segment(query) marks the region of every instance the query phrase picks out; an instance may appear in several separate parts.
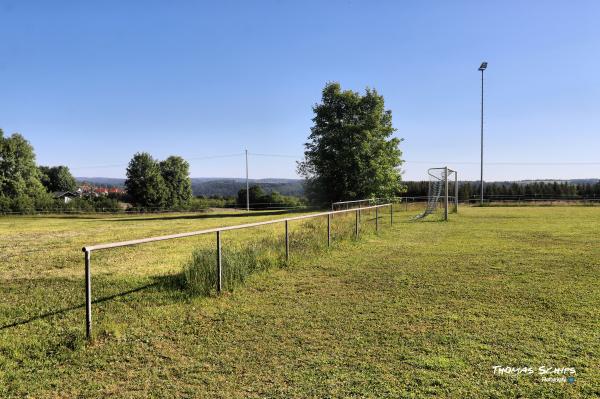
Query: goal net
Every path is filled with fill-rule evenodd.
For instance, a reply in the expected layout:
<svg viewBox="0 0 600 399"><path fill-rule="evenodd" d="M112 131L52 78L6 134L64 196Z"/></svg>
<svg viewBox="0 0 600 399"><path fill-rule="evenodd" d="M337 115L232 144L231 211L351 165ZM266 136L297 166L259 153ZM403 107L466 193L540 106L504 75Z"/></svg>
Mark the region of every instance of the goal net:
<svg viewBox="0 0 600 399"><path fill-rule="evenodd" d="M447 221L450 203L451 201L454 206L454 212L457 212L458 208L458 189L457 172L446 167L442 168L432 168L428 169L429 184L428 189L427 203L424 211L415 217L415 219L422 219L434 213L439 209L443 211L443 218ZM452 175L454 181L453 182L454 194L452 197L449 193L450 183L449 179Z"/></svg>

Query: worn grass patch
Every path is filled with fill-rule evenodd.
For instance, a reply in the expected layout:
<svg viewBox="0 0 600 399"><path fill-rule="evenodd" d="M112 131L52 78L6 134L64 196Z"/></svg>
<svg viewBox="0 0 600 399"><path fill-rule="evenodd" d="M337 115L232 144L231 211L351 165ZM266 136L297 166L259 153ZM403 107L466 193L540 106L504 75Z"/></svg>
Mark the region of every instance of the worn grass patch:
<svg viewBox="0 0 600 399"><path fill-rule="evenodd" d="M590 207L514 208L463 208L448 222L408 222L406 213L397 212L393 229L383 214L380 236L374 235L374 215L361 215L361 242L353 243L353 217L332 219L335 248L312 251L310 241L324 243L324 220L310 226L291 225L291 261L288 267L258 268L221 296L191 297L170 283L196 250L214 246L214 237L188 239L93 254L94 280L94 313L95 341L88 345L83 339L83 268L80 248L83 244L183 231L260 219L260 216L193 219L116 220L80 218L0 218L0 236L11 257L4 257L0 266L0 397L8 397L298 397L600 397L599 369L600 341L600 245L600 209ZM494 365L521 367L576 367L576 380L573 384L542 382L540 375L500 376L492 374ZM282 226L247 235L223 234L224 248L231 248L270 235L278 240L274 257L283 255ZM303 239L301 231L312 232Z"/></svg>

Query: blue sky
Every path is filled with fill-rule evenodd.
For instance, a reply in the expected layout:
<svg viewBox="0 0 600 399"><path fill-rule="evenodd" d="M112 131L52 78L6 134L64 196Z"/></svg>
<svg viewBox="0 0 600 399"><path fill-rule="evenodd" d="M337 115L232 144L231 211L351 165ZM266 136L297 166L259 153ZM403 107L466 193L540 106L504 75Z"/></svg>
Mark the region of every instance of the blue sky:
<svg viewBox="0 0 600 399"><path fill-rule="evenodd" d="M596 1L231 1L191 2L113 1L91 2L63 1L0 1L0 127L8 134L18 131L33 143L40 164L67 164L77 176L123 177L127 162L136 151L148 151L159 159L174 154L190 159L192 176L242 177L244 157L200 159L205 156L240 154L246 148L253 153L290 155L286 157L251 156L250 177L295 177L295 157L300 157L311 125L312 109L326 81L339 81L344 88L362 91L369 85L384 95L403 143L405 179L424 179L427 167L447 164L458 169L464 179L478 179L480 83L478 67L482 59L490 62L486 75L486 161L548 163L555 165L520 165L488 164L485 169L486 180L600 177L600 75L597 71L600 57L600 2Z"/></svg>

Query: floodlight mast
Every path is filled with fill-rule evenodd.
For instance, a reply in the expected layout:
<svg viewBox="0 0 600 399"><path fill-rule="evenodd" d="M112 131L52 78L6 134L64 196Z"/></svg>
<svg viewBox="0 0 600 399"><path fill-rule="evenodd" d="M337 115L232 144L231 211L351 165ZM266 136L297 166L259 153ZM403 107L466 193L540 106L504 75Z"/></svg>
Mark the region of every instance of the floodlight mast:
<svg viewBox="0 0 600 399"><path fill-rule="evenodd" d="M481 146L481 150L480 173L480 204L483 205L484 199L484 192L483 169L483 131L484 99L483 95L484 85L484 71L487 67L488 63L486 62L482 62L478 70L481 71L481 141L480 139Z"/></svg>
<svg viewBox="0 0 600 399"><path fill-rule="evenodd" d="M249 189L249 183L248 164L248 151L249 150L245 149L245 154L246 174L246 209L248 213L250 209Z"/></svg>

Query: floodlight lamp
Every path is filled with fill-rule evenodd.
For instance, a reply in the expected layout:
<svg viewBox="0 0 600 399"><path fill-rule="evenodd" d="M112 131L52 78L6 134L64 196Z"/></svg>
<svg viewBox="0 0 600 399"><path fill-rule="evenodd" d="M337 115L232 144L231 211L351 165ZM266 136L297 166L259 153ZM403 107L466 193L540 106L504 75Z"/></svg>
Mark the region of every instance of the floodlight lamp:
<svg viewBox="0 0 600 399"><path fill-rule="evenodd" d="M484 71L487 67L488 62L487 64L487 62L482 62L478 70L480 71Z"/></svg>

